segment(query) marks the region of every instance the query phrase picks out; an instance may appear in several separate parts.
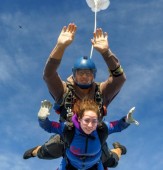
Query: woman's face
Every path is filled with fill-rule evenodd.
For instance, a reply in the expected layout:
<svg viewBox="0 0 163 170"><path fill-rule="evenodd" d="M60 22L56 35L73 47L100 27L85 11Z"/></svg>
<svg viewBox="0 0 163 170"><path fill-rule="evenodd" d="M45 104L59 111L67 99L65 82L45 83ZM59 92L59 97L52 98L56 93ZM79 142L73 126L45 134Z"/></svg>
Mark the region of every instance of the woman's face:
<svg viewBox="0 0 163 170"><path fill-rule="evenodd" d="M97 113L93 111L85 111L82 118L77 120L80 122L81 129L87 134L91 134L95 129L96 131L97 123L98 125L98 120Z"/></svg>

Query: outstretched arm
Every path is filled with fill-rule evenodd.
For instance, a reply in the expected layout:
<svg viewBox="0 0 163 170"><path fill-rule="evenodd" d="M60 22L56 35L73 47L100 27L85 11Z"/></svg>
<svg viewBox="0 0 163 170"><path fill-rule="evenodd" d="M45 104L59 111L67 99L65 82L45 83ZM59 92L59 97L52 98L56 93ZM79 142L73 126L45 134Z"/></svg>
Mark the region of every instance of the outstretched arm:
<svg viewBox="0 0 163 170"><path fill-rule="evenodd" d="M57 68L58 68L62 58L64 52L67 46L71 44L74 39L77 27L74 23L70 23L68 26L64 26L58 38L56 46L55 46L50 55L47 61L44 69L43 78L45 81L47 85L49 91L57 103L58 102L62 99L62 97L63 95L66 90L66 86L65 82L63 82L57 72Z"/></svg>
<svg viewBox="0 0 163 170"><path fill-rule="evenodd" d="M131 124L139 125L139 122L134 119L132 115L134 113L135 107L134 107L130 109L127 115L119 120L111 122L109 122L111 123L106 125L108 125L109 133L109 134L117 132L120 132L125 129Z"/></svg>
<svg viewBox="0 0 163 170"><path fill-rule="evenodd" d="M113 99L118 93L123 85L126 79L124 72L123 74L123 69L121 68L120 63L117 57L114 55L110 49L108 38L108 34L105 32L100 28L98 28L94 34L92 41L91 39L93 47L103 56L103 58L107 65L108 69L108 79L100 84L100 89L104 97L104 105L107 107ZM110 71L110 76L109 74Z"/></svg>

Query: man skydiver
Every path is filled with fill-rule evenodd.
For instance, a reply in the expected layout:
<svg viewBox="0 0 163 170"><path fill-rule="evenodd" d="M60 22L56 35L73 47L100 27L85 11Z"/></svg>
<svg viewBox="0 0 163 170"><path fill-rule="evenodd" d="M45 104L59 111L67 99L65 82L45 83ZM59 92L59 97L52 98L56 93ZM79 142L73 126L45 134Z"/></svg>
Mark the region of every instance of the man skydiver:
<svg viewBox="0 0 163 170"><path fill-rule="evenodd" d="M70 109L73 109L73 105L76 100L80 100L86 97L92 99L96 100L97 92L97 83L94 82L94 77L95 79L97 69L93 61L88 57L84 57L78 58L74 65L73 70L73 75L67 78L67 82L61 80L60 76L58 75L57 70L61 62L64 52L69 45L73 42L75 35L77 27L74 23L70 23L67 27L64 26L60 34L56 45L50 54L45 66L44 73L43 77L46 83L50 93L59 107L60 113L60 117L61 121L67 116L68 109L65 103L65 97L71 87L74 94L70 96L74 98L73 99ZM125 75L118 60L115 55L111 52L108 41L108 36L106 32L103 32L101 28L98 28L94 34L93 38L91 41L93 46L102 56L104 60L108 67L110 74L107 80L99 84L100 100L101 98L100 104L101 114L102 118L106 113L106 109L113 99L118 93L123 85L126 79ZM64 154L62 150L63 144L59 136L57 135L53 137L42 146L37 146L31 149L27 150L24 154L24 159L27 159L31 157L37 156L42 159L52 159L60 157ZM114 162L110 161L107 157L112 158L113 153L109 151L108 153L103 154L102 158L104 167L115 167L118 163L118 159ZM121 145L117 146L122 150L121 154L126 152L126 148ZM104 151L108 150L107 144L105 146ZM116 152L117 147L114 151Z"/></svg>

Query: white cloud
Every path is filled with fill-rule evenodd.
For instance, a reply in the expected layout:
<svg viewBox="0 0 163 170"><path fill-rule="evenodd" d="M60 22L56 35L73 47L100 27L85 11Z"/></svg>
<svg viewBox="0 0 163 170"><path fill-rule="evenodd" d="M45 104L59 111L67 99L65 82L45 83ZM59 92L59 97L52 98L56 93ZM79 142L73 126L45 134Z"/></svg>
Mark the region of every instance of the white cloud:
<svg viewBox="0 0 163 170"><path fill-rule="evenodd" d="M31 170L31 167L26 164L22 161L20 161L20 159L19 155L5 152L6 153L1 154L0 157L0 163L1 161L0 168L2 170L10 169L15 170Z"/></svg>
<svg viewBox="0 0 163 170"><path fill-rule="evenodd" d="M10 81L12 80L12 76L11 73L17 72L15 67L12 67L15 65L11 59L10 61L10 58L3 48L1 46L0 51L1 60L0 65L0 81L4 82L6 81Z"/></svg>

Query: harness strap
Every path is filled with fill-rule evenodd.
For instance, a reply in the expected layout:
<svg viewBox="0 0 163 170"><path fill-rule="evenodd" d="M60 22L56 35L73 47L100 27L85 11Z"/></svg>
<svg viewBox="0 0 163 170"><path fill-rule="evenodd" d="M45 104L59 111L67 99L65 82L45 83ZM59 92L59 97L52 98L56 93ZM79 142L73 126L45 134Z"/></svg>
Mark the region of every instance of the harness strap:
<svg viewBox="0 0 163 170"><path fill-rule="evenodd" d="M100 90L100 83L96 83L96 86L94 99L97 104L98 104L101 115L100 116L102 120L103 116L105 116L107 114L107 110L105 106L103 104L103 98L102 94Z"/></svg>
<svg viewBox="0 0 163 170"><path fill-rule="evenodd" d="M103 143L104 145L108 137L109 133L107 125L103 122L100 122L98 125L97 130L98 134L101 144L102 147Z"/></svg>

